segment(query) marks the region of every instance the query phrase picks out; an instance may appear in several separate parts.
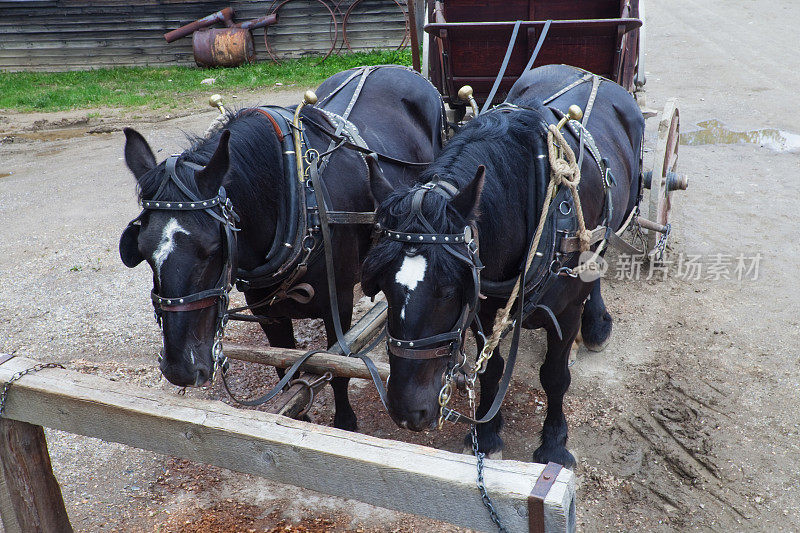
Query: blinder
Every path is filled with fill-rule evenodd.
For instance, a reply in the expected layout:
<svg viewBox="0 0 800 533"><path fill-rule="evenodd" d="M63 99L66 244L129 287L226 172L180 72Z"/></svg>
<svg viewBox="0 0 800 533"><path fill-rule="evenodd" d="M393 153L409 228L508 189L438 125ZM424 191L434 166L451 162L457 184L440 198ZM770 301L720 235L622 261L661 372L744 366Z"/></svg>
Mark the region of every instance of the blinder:
<svg viewBox="0 0 800 533"><path fill-rule="evenodd" d="M157 323L161 326L163 312L186 312L209 308L217 305L218 315L212 354L214 359L211 373L212 379L216 368L226 368L227 362L222 354L221 343L228 317L229 292L232 288L233 260L236 249L236 237L238 217L224 187L220 187L216 197L201 200L177 178L176 168L179 163L195 170L203 170L203 166L180 159L180 155L171 155L165 162L166 173L164 178L152 199L141 201L143 211L127 225L120 239L120 255L125 265L129 267L137 266L143 259L136 245L141 225L141 219L147 211L202 211L219 222L223 243L223 266L220 275L213 288L187 295L176 297L164 297L158 294L154 288L151 292L151 298ZM166 200L162 198L165 189L170 182L176 185L185 197L185 200Z"/></svg>
<svg viewBox="0 0 800 533"><path fill-rule="evenodd" d="M470 225L466 226L463 233L447 234L437 233L422 213L421 208L425 195L431 191L450 201L459 191L453 184L441 181L438 177L418 188L412 200L412 208L408 217L400 224L400 228L407 228L415 219L421 222L427 233L418 233L392 229L380 228L384 236L390 240L407 244L425 244L440 245L452 256L467 264L472 273L474 290L471 301L465 306L459 318L449 332L418 339L404 340L396 338L387 332L387 349L390 354L406 359L419 360L427 360L449 358L452 366L459 351L463 351L464 338L463 333L472 323L475 318L480 290L480 271L483 267L478 255L477 243L475 239L476 229ZM465 245L466 253L461 253L455 250L454 245Z"/></svg>

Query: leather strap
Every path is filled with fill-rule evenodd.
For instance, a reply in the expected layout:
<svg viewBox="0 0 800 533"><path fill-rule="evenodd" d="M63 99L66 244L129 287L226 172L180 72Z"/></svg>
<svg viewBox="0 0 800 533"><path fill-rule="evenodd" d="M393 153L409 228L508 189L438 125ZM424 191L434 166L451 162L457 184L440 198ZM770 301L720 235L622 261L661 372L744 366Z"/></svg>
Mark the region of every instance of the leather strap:
<svg viewBox="0 0 800 533"><path fill-rule="evenodd" d="M392 157L375 151L371 149L360 146L349 141L346 137L338 135L331 131L321 124L306 116L303 117L304 122L314 125L320 132L337 141L340 146L348 148L366 155L373 155L377 156L379 160L396 164L403 166L416 167L425 167L429 166L431 162L412 162Z"/></svg>
<svg viewBox="0 0 800 533"><path fill-rule="evenodd" d="M524 73L531 69L537 57L545 39L548 33L552 20L547 20L543 28L534 50L526 66L523 70L523 74Z"/></svg>
<svg viewBox="0 0 800 533"><path fill-rule="evenodd" d="M500 69L488 96L481 111L482 114L490 108L495 95L501 83L506 70L516 42L518 33L520 27L521 21L517 20L514 25L511 37Z"/></svg>
<svg viewBox="0 0 800 533"><path fill-rule="evenodd" d="M329 223L334 224L353 225L357 224L372 225L376 222L376 216L375 212L358 212L336 211L329 211L327 212Z"/></svg>
<svg viewBox="0 0 800 533"><path fill-rule="evenodd" d="M318 160L315 159L309 162L309 180L317 200L320 223L323 239L323 245L331 316L337 340L344 354L348 356L353 354L348 342L346 341L340 319L338 300L336 293L335 270L330 226L327 214L327 208L324 196L324 185L318 173Z"/></svg>
<svg viewBox="0 0 800 533"><path fill-rule="evenodd" d="M637 248L629 243L619 236L615 232L611 231L612 232L608 232L607 240L609 245L618 249L625 253L635 255L643 255L645 251Z"/></svg>
<svg viewBox="0 0 800 533"><path fill-rule="evenodd" d="M580 251L581 243L579 237L575 236L571 237L566 237L561 240L561 244L560 251L563 253L571 253ZM607 227L601 225L592 230L592 234L589 243L590 246L600 242L605 236L607 231Z"/></svg>
<svg viewBox="0 0 800 533"><path fill-rule="evenodd" d="M270 122L280 142L282 142L284 138L284 134L283 134L279 125L274 117L270 113L265 110L261 108L250 108L244 111L251 111L259 113L266 117Z"/></svg>
<svg viewBox="0 0 800 533"><path fill-rule="evenodd" d="M427 360L450 356L452 350L451 345L447 345L436 348L426 349L404 348L388 343L388 350L390 354L406 359L419 360Z"/></svg>
<svg viewBox="0 0 800 533"><path fill-rule="evenodd" d="M169 312L177 312L192 311L210 307L216 304L221 296L216 295L189 303L172 305L160 304L159 306L161 310Z"/></svg>

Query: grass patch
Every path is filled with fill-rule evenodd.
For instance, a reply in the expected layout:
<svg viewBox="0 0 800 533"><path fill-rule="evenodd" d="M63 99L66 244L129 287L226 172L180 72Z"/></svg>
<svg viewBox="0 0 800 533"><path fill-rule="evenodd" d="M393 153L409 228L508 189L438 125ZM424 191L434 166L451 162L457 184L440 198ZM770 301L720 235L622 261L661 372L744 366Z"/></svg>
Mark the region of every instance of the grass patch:
<svg viewBox="0 0 800 533"><path fill-rule="evenodd" d="M0 72L0 109L23 111L54 111L103 107L130 107L173 108L182 100L203 93L272 87L278 82L284 85L315 86L334 73L361 65L386 64L411 65L411 50L362 52L331 56L322 64L314 57L285 61L279 64L266 61L235 68L202 69L193 67L124 67L83 71L57 72ZM200 85L204 78L217 78L213 86Z"/></svg>

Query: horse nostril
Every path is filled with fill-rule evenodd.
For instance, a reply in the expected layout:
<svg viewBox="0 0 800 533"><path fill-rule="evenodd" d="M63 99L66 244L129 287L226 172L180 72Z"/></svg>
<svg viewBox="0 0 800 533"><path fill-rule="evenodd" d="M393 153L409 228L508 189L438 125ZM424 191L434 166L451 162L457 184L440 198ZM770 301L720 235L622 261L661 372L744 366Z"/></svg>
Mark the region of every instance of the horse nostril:
<svg viewBox="0 0 800 533"><path fill-rule="evenodd" d="M198 369L196 372L196 376L194 386L198 387L201 386L207 382L209 378L208 372L204 369Z"/></svg>
<svg viewBox="0 0 800 533"><path fill-rule="evenodd" d="M423 429L424 424L427 419L429 413L427 409L418 410L410 411L408 419L408 425L410 429L418 430Z"/></svg>

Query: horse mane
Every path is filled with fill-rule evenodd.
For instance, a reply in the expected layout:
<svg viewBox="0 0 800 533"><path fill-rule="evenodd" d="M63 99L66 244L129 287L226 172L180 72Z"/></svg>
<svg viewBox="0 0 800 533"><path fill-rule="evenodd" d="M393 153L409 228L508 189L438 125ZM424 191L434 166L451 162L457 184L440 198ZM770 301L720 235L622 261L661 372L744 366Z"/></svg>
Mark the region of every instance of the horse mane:
<svg viewBox="0 0 800 533"><path fill-rule="evenodd" d="M377 219L382 227L399 231L429 233L416 218L406 227L400 227L410 212L414 193L425 183L438 179L452 183L461 189L472 180L478 167L483 164L486 168L486 178L481 196L480 209L484 214L477 213L472 216L478 219L480 241L495 243L506 241L509 221L525 226L527 189L534 164L533 147L545 144L547 124L543 114L544 109L539 102L526 102L524 108L498 110L478 116L469 121L443 149L431 165L419 175L419 184L397 189L382 202L377 211ZM471 220L466 220L441 195L427 193L421 206L421 213L438 233L461 233ZM375 277L403 253L403 243L384 239L369 253L364 264L362 284L369 285ZM434 266L437 275L456 278L466 267L463 262L455 260L438 245L430 244L419 247ZM548 176L536 176L537 181Z"/></svg>
<svg viewBox="0 0 800 533"><path fill-rule="evenodd" d="M249 112L245 109L228 112L221 128L207 137L186 133L190 146L181 153L181 160L204 166L208 164L218 146L222 131L227 128L232 132L229 143L230 167L222 183L229 197L237 199L235 207L240 215L255 216L269 209L277 209L278 199L284 187L282 159L279 142L272 127L266 118L257 113ZM143 175L138 182L137 192L139 200L152 198L164 180L165 166L162 161L154 170ZM188 189L200 197L205 196L200 193L193 169L179 164L176 168L176 175ZM162 193L165 199L183 199L184 195L171 180Z"/></svg>

